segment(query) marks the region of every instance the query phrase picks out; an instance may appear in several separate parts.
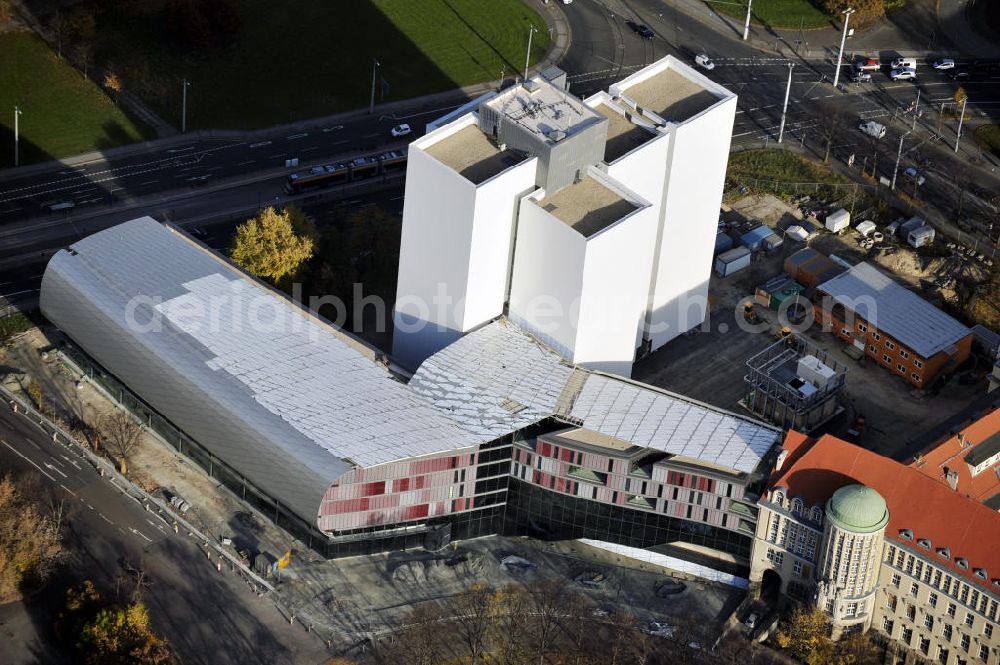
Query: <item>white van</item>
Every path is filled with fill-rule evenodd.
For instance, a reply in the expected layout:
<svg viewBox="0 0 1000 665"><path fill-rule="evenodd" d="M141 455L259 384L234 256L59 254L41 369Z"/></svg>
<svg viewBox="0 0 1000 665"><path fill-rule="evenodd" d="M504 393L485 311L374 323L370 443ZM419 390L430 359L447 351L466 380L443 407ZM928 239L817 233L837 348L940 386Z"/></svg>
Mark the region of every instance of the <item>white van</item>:
<svg viewBox="0 0 1000 665"><path fill-rule="evenodd" d="M917 66L916 60L913 58L901 58L892 59L891 66L892 69L911 69L916 70Z"/></svg>
<svg viewBox="0 0 1000 665"><path fill-rule="evenodd" d="M883 125L874 121L866 121L868 122L863 122L859 125L859 129L863 132L877 139L880 139L886 135L886 127Z"/></svg>

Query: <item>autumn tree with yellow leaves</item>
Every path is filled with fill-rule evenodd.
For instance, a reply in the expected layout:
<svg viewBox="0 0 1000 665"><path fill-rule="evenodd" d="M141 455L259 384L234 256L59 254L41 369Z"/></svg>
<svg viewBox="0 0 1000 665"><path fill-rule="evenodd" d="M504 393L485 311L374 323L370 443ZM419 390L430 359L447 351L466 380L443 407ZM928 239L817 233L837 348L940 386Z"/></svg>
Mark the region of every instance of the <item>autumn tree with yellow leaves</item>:
<svg viewBox="0 0 1000 665"><path fill-rule="evenodd" d="M297 208L289 207L281 211L269 206L256 217L250 219L238 227L231 251L231 259L253 275L275 282L295 273L313 254L313 239L308 231L312 226L311 219Z"/></svg>

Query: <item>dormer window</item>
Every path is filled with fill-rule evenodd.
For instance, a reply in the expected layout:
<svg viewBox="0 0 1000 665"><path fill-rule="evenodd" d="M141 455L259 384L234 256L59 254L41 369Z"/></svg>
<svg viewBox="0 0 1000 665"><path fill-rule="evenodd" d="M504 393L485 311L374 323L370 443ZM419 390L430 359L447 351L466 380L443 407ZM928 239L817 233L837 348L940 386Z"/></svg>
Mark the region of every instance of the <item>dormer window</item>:
<svg viewBox="0 0 1000 665"><path fill-rule="evenodd" d="M804 507L804 503L802 499L797 497L798 498L793 499L791 506L792 512L796 514L801 514Z"/></svg>
<svg viewBox="0 0 1000 665"><path fill-rule="evenodd" d="M810 510L810 519L814 522L821 523L823 514L821 509L817 506L813 506Z"/></svg>
<svg viewBox="0 0 1000 665"><path fill-rule="evenodd" d="M950 549L946 548L937 548L937 554L943 558L949 560L951 559Z"/></svg>
<svg viewBox="0 0 1000 665"><path fill-rule="evenodd" d="M784 499L784 494L779 489L772 494L772 502L778 505L783 505Z"/></svg>
<svg viewBox="0 0 1000 665"><path fill-rule="evenodd" d="M974 571L974 575L978 578L984 581L988 579L988 575L986 569L982 568L975 568Z"/></svg>
<svg viewBox="0 0 1000 665"><path fill-rule="evenodd" d="M965 558L959 557L956 560L956 564L960 569L964 570L968 570L968 562Z"/></svg>
<svg viewBox="0 0 1000 665"><path fill-rule="evenodd" d="M901 529L899 532L900 539L901 538L908 541L912 541L914 536L912 530L908 529Z"/></svg>
<svg viewBox="0 0 1000 665"><path fill-rule="evenodd" d="M917 541L919 546L927 550L931 550L931 543L927 538L922 538Z"/></svg>

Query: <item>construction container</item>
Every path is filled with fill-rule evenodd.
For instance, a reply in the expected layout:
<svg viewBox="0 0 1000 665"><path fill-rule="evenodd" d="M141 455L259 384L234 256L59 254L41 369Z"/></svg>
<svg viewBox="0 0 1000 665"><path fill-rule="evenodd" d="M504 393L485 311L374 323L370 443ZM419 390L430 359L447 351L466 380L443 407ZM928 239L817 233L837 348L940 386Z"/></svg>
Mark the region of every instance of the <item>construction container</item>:
<svg viewBox="0 0 1000 665"><path fill-rule="evenodd" d="M925 225L925 221L919 217L913 217L902 224L899 228L899 234L901 238L908 239L910 233L914 230L922 227Z"/></svg>
<svg viewBox="0 0 1000 665"><path fill-rule="evenodd" d="M774 294L780 291L793 281L791 277L786 273L782 273L771 278L763 284L756 287L755 292L755 301L765 307L771 308L771 299Z"/></svg>
<svg viewBox="0 0 1000 665"><path fill-rule="evenodd" d="M716 256L732 248L734 243L733 239L724 231L719 231L717 234L713 255Z"/></svg>
<svg viewBox="0 0 1000 665"><path fill-rule="evenodd" d="M751 250L754 251L765 249L763 245L766 238L775 235L772 229L765 226L759 226L743 234L740 238L740 243Z"/></svg>
<svg viewBox="0 0 1000 665"><path fill-rule="evenodd" d="M917 248L932 243L935 237L935 228L925 225L908 232L907 241L912 247Z"/></svg>
<svg viewBox="0 0 1000 665"><path fill-rule="evenodd" d="M741 246L729 250L716 257L714 265L714 269L717 274L724 277L732 274L749 266L751 262L752 255L750 249Z"/></svg>
<svg viewBox="0 0 1000 665"><path fill-rule="evenodd" d="M762 249L769 253L778 249L783 243L783 239L776 234L773 233L765 237L762 243Z"/></svg>
<svg viewBox="0 0 1000 665"><path fill-rule="evenodd" d="M841 273L843 269L824 255L811 248L804 248L787 257L784 263L784 269L791 278L806 288L813 288L818 284L829 280Z"/></svg>
<svg viewBox="0 0 1000 665"><path fill-rule="evenodd" d="M791 280L780 289L772 294L768 306L771 310L778 311L786 301L797 298L804 289L804 286L793 280Z"/></svg>
<svg viewBox="0 0 1000 665"><path fill-rule="evenodd" d="M825 227L829 232L837 233L849 226L850 218L849 212L844 209L839 209L828 214L825 220Z"/></svg>

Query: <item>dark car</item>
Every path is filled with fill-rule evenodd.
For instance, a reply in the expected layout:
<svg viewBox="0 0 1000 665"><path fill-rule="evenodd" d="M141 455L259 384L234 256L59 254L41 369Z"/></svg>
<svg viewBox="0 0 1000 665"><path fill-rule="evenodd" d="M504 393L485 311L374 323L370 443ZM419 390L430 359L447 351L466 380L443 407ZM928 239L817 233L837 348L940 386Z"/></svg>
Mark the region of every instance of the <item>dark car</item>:
<svg viewBox="0 0 1000 665"><path fill-rule="evenodd" d="M646 39L650 40L654 38L655 34L648 26L644 25L639 25L637 32L640 36Z"/></svg>
<svg viewBox="0 0 1000 665"><path fill-rule="evenodd" d="M949 77L953 80L960 81L968 81L970 78L970 72L963 70L954 70L949 73Z"/></svg>

